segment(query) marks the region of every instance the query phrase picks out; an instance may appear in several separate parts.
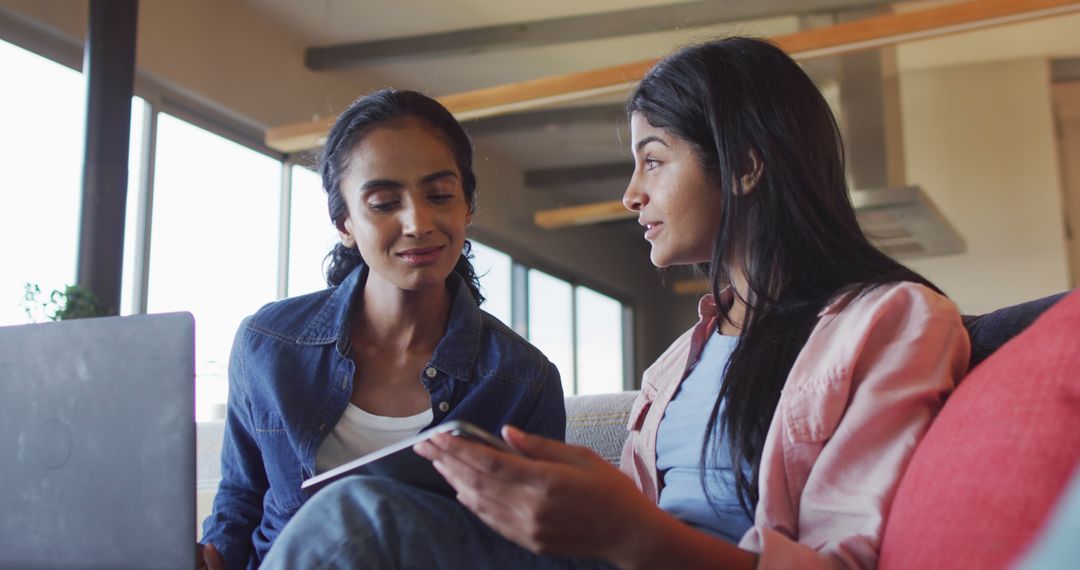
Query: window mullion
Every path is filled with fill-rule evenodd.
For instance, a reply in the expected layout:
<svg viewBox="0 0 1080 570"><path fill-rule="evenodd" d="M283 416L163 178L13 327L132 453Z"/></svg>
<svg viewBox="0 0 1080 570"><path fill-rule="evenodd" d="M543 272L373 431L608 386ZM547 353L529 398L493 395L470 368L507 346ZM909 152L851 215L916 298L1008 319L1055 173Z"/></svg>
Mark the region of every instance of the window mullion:
<svg viewBox="0 0 1080 570"><path fill-rule="evenodd" d="M292 178L292 162L287 159L281 163L280 190L279 236L278 249L277 292L278 300L288 296L288 288L291 216Z"/></svg>
<svg viewBox="0 0 1080 570"><path fill-rule="evenodd" d="M135 240L132 293L132 314L145 314L148 310L148 292L153 209L153 202L157 138L157 121L158 113L156 103L146 99L144 105L144 111L142 142L140 153L140 177L137 189L138 195L137 200L138 210L136 220L136 236Z"/></svg>

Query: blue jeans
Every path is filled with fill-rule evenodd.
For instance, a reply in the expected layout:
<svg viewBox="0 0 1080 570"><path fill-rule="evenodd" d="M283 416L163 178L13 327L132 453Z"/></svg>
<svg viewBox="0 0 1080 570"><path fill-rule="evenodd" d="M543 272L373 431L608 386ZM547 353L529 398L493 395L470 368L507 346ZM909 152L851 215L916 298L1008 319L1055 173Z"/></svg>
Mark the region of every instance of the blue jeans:
<svg viewBox="0 0 1080 570"><path fill-rule="evenodd" d="M276 539L261 567L265 570L286 569L485 569L614 569L608 562L539 556L505 539L455 500L385 478L353 475L319 491L301 508Z"/></svg>

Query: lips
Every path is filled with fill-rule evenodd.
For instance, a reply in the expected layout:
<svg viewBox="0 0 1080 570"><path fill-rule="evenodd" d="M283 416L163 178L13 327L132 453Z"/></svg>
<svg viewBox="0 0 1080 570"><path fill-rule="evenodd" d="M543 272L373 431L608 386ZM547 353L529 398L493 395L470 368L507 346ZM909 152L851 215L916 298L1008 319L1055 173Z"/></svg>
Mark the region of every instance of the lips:
<svg viewBox="0 0 1080 570"><path fill-rule="evenodd" d="M414 248L400 252L396 255L409 265L416 267L423 267L435 263L445 246L430 246L432 247Z"/></svg>
<svg viewBox="0 0 1080 570"><path fill-rule="evenodd" d="M659 232L663 226L663 222L647 221L643 220L639 222L645 228L644 239L649 240L653 239Z"/></svg>

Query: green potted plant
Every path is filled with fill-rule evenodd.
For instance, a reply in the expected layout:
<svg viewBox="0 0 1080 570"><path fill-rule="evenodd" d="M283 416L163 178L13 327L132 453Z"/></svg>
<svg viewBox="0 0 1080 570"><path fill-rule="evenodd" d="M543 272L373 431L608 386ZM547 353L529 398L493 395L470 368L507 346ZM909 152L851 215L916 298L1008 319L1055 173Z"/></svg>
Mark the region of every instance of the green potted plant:
<svg viewBox="0 0 1080 570"><path fill-rule="evenodd" d="M104 306L96 296L88 290L77 285L67 285L64 290L52 290L46 297L39 285L32 283L26 283L24 287L25 293L22 305L24 310L32 322L40 322L44 320L56 321L106 316L106 311Z"/></svg>

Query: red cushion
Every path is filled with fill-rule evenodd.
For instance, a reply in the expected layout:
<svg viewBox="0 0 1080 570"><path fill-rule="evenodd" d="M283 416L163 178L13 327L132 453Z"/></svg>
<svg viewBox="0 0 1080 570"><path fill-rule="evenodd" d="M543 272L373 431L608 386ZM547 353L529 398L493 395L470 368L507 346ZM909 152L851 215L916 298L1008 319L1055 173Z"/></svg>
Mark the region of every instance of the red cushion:
<svg viewBox="0 0 1080 570"><path fill-rule="evenodd" d="M1080 291L1074 291L1046 312L1031 327L991 355L961 382L920 444L899 487L883 536L879 569L1004 568L1032 541L1080 458Z"/></svg>

